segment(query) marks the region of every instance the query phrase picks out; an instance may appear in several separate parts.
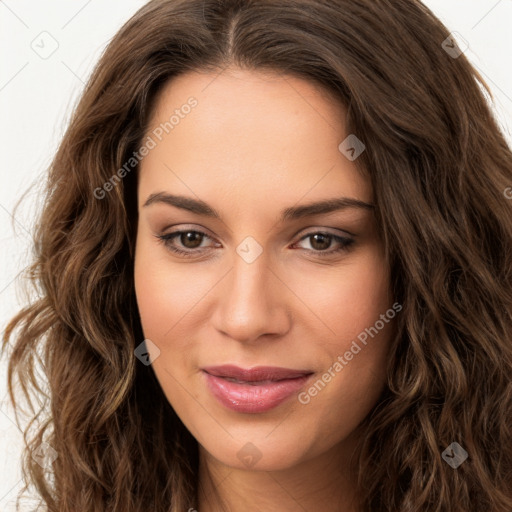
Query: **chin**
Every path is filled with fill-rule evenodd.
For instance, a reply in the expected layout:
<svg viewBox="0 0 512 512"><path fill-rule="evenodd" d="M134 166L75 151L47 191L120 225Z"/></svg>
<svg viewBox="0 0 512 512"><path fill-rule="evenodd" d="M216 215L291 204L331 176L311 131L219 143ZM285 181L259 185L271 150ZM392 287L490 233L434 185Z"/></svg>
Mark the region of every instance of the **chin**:
<svg viewBox="0 0 512 512"><path fill-rule="evenodd" d="M285 432L281 435L269 434L273 429L268 429L259 436L241 435L232 439L226 444L220 444L213 441L205 444L201 443L202 450L208 451L208 456L214 458L228 467L241 470L262 471L276 471L285 470L309 459L310 455L305 449L304 436L292 436Z"/></svg>

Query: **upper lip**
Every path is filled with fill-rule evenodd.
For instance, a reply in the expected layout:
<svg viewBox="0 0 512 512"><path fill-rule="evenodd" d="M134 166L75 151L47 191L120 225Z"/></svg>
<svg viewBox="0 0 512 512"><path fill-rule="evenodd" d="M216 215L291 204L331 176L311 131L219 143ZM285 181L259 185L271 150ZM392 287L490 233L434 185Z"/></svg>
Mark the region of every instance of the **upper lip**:
<svg viewBox="0 0 512 512"><path fill-rule="evenodd" d="M286 379L296 378L308 375L314 372L310 370L298 370L280 367L260 366L247 369L241 368L234 365L223 365L217 366L204 367L203 370L209 374L215 376L229 378L233 378L241 381L254 382L267 380L276 381Z"/></svg>

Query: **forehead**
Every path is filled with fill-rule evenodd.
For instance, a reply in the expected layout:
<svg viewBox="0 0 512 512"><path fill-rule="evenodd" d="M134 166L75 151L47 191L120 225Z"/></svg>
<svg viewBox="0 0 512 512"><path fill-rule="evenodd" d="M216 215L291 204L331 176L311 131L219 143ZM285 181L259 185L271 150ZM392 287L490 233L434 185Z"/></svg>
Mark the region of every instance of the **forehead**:
<svg viewBox="0 0 512 512"><path fill-rule="evenodd" d="M346 112L344 105L328 90L312 82L283 72L267 70L245 70L237 68L229 68L222 70L209 72L197 70L186 72L174 77L165 84L158 95L154 118L167 115L169 106L179 107L191 96L195 96L202 105L203 111L212 113L217 109L224 109L229 105L242 112L251 111L255 104L265 109L272 108L283 114L298 110L311 110L322 117L328 110L339 120ZM329 115L323 120L329 123Z"/></svg>
<svg viewBox="0 0 512 512"><path fill-rule="evenodd" d="M184 192L211 195L212 190L222 190L231 196L249 190L261 198L271 195L276 200L296 201L306 193L313 194L307 199L315 199L315 194L348 195L367 201L372 200L368 181L364 179L354 162L348 160L339 150L339 145L347 136L344 125L346 111L344 105L326 91L314 84L296 77L277 73L241 70L225 70L220 73L189 72L172 79L162 90L157 99L146 134L155 138L156 145L142 161L140 185L144 192L153 193L165 186L179 188Z"/></svg>
<svg viewBox="0 0 512 512"><path fill-rule="evenodd" d="M285 142L282 135L289 135L292 131L296 138L302 135L311 137L313 132L325 135L328 131L339 132L343 127L346 109L332 94L312 83L293 76L270 72L229 69L219 73L189 72L174 78L165 85L157 99L150 125L165 123L175 111L182 109L191 97L197 99L197 105L190 116L192 128L207 130L210 136L221 136L220 128L228 129L237 127L243 130L237 134L230 132L238 141L243 140L250 141L251 135L261 137L267 134L269 138L280 133L275 130L286 130L279 138L279 143ZM198 131L197 135L204 134Z"/></svg>

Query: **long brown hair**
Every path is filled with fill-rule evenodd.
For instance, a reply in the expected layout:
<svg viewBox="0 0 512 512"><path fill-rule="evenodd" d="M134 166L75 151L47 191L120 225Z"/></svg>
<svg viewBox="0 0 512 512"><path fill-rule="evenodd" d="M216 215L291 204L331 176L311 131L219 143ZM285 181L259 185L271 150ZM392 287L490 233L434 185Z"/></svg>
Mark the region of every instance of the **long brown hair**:
<svg viewBox="0 0 512 512"><path fill-rule="evenodd" d="M2 350L9 350L9 394L16 407L14 376L19 379L25 398L43 398L39 413L45 419L32 434L27 426L23 470L49 512L100 512L185 511L198 505L198 445L169 405L150 367L139 363L133 352L143 339L134 293L133 260L137 218L136 195L137 169L127 170L101 199L98 192L140 148L157 93L170 79L190 69L220 72L228 66L279 71L313 82L336 96L347 108L346 130L362 139L367 149L357 161L372 182L379 228L391 266L394 298L403 306L389 355L387 387L364 424L365 434L357 461L358 488L364 511L508 512L512 511L512 203L505 192L512 184L512 154L491 111L492 92L465 57L445 51L450 32L419 0L152 0L136 13L112 40L91 76L49 170L44 205L35 230L35 261L26 273L39 295L12 319L5 331ZM443 459L442 452L456 441L469 456L456 470ZM31 455L45 441L56 453L49 475ZM49 388L45 393L34 376L41 367Z"/></svg>

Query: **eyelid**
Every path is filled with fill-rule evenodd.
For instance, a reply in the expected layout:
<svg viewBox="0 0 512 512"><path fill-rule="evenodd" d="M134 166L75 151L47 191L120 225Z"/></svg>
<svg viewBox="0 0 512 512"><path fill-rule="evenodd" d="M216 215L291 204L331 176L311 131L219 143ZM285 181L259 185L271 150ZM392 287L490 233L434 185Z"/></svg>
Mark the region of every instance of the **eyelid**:
<svg viewBox="0 0 512 512"><path fill-rule="evenodd" d="M304 236L319 233L319 232L335 236L347 237L349 236L357 239L357 235L346 230L338 228L331 228L319 226L313 226L311 227L305 228L299 232L296 236L300 236L300 233L304 232Z"/></svg>

